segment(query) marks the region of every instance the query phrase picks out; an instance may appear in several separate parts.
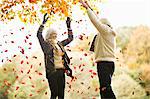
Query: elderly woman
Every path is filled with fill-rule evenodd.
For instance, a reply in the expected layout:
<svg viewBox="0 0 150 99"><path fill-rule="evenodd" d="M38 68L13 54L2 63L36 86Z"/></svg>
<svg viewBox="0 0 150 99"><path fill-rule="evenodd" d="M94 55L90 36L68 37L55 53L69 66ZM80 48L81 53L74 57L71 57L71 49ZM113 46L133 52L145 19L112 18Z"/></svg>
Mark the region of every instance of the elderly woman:
<svg viewBox="0 0 150 99"><path fill-rule="evenodd" d="M42 32L44 28L44 25L48 19L47 13L46 15L45 13L43 21L38 30L37 35L40 44L43 52L44 54L45 65L46 71L46 77L48 80L49 85L51 92L51 99L56 99L57 95L58 97L58 99L64 99L65 80L65 71L69 71L67 73L68 76L72 76L72 71L69 67L70 60L64 48L64 46L65 46L70 43L73 39L73 37L72 30L70 25L71 21L69 17L67 19L66 23L68 30L68 38L60 42L56 40L57 36L57 34L56 30L50 28L47 32L46 38L45 41L42 35Z"/></svg>

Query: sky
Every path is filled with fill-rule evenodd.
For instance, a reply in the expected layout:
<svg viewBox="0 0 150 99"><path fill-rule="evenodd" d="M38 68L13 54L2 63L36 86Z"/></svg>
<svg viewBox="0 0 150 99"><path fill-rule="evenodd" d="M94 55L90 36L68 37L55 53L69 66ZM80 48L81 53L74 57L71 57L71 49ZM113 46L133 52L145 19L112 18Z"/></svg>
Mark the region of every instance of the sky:
<svg viewBox="0 0 150 99"><path fill-rule="evenodd" d="M149 25L150 27L150 0L109 0L105 3L103 5L102 3L100 7L102 14L101 16L103 17L107 17L115 27L123 26L127 25L125 26L133 26L141 24L145 25Z"/></svg>
<svg viewBox="0 0 150 99"><path fill-rule="evenodd" d="M131 26L146 25L150 27L150 0L107 0L105 3L96 3L96 5L99 9L100 13L98 16L108 18L114 28L117 28L123 26ZM14 54L19 53L21 49L19 48L18 47L18 46L22 46L27 51L25 51L29 56L30 52L33 52L40 48L40 46L36 37L37 29L38 31L39 24L30 25L32 24L25 25L21 22L18 20L14 20L6 24L2 24L4 23L0 22L0 52L4 52L2 53L0 53L0 65L2 64L1 60L4 59L5 61L7 57L12 57ZM74 38L77 38L81 33L85 33L88 35L93 32L96 33L97 31L91 23L86 14L84 16L82 10L80 10L80 7L76 7L76 5L73 9L72 20L72 26L74 34L75 35ZM59 20L50 26L58 30L59 34L58 35L58 40L66 39L67 35L62 36L62 34L65 30L66 32L66 26L65 21L59 21ZM32 45L26 44L25 45L24 41L27 35L28 35L31 34L33 35L28 39L28 43L32 42ZM80 20L80 19L84 20L78 24L77 22L76 24L76 20ZM11 41L15 41L15 43L13 44L9 42ZM31 51L27 49L30 47L32 47ZM11 32L15 33L13 34L15 35L10 35ZM7 54L3 51L8 50ZM46 28L43 34L45 35ZM24 29L20 29L23 27L24 27ZM9 43L4 43L7 41ZM97 0L97 2L100 1L98 0Z"/></svg>

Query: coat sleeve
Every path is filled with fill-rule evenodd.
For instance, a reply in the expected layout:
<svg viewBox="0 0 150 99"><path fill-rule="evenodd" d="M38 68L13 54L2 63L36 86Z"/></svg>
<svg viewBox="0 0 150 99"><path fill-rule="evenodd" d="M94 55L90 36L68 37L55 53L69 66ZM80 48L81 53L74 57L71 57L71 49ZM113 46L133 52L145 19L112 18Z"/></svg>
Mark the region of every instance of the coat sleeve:
<svg viewBox="0 0 150 99"><path fill-rule="evenodd" d="M48 47L45 41L44 40L43 35L42 37L42 33L44 28L43 24L42 26L41 24L37 32L37 37L41 46L42 50L44 53L48 53Z"/></svg>
<svg viewBox="0 0 150 99"><path fill-rule="evenodd" d="M73 39L73 34L72 30L68 30L68 38L60 42L62 46L65 46L70 43Z"/></svg>
<svg viewBox="0 0 150 99"><path fill-rule="evenodd" d="M87 9L87 13L89 17L89 18L95 27L99 32L100 34L104 34L103 35L108 33L112 31L111 30L107 25L101 23L99 17L97 17L97 15L89 8Z"/></svg>

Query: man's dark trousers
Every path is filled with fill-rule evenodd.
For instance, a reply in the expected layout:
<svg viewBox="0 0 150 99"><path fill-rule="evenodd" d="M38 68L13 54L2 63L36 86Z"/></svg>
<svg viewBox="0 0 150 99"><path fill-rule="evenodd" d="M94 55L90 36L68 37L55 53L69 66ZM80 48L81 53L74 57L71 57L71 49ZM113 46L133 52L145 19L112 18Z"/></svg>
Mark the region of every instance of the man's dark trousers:
<svg viewBox="0 0 150 99"><path fill-rule="evenodd" d="M114 62L106 61L99 61L101 62L97 62L97 69L100 85L100 91L101 99L116 99L115 94L113 92L111 85L111 79L114 72L115 66Z"/></svg>

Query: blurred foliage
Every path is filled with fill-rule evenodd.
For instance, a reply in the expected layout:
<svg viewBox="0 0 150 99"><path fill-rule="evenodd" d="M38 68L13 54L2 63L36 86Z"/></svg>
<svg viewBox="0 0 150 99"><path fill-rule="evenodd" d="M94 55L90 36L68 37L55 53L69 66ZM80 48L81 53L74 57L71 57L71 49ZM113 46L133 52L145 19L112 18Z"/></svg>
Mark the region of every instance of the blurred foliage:
<svg viewBox="0 0 150 99"><path fill-rule="evenodd" d="M9 92L8 94L9 91L7 90L9 90L11 86L13 86L16 81L16 77L17 75L14 71L16 67L16 64L10 63L6 63L8 64L4 64L4 65L0 67L0 99L7 99L8 97Z"/></svg>
<svg viewBox="0 0 150 99"><path fill-rule="evenodd" d="M36 99L44 99L48 97L48 84L46 78L45 78L43 73L43 69L39 63L36 61L39 59L33 59L37 56L31 57L29 57L29 60L32 60L29 66L29 61L22 56L21 55L17 55L10 60L12 61L6 61L6 63L1 66L0 69L0 99ZM25 61L22 61L23 60Z"/></svg>
<svg viewBox="0 0 150 99"><path fill-rule="evenodd" d="M145 64L145 63L149 64L150 62L150 41L149 43L150 39L150 35L149 37L150 33L150 28L149 28L145 26L140 26L138 27L134 30L129 42L127 46L126 55L126 59L130 60L131 58L135 59L132 61L140 65L141 64Z"/></svg>
<svg viewBox="0 0 150 99"><path fill-rule="evenodd" d="M123 58L125 64L129 67L130 71L129 73L131 76L133 78L142 85L145 89L148 95L150 94L150 41L149 43L150 39L150 29L149 27L140 25L141 26L138 26L133 29L127 44L125 44L125 46L123 50L124 53L123 54L124 57Z"/></svg>
<svg viewBox="0 0 150 99"><path fill-rule="evenodd" d="M117 36L116 40L117 44L117 47L119 47L123 50L124 50L129 42L131 36L133 31L135 28L136 27L120 27L116 29Z"/></svg>

